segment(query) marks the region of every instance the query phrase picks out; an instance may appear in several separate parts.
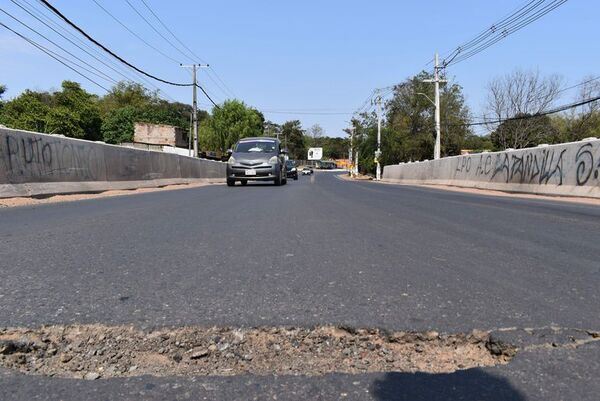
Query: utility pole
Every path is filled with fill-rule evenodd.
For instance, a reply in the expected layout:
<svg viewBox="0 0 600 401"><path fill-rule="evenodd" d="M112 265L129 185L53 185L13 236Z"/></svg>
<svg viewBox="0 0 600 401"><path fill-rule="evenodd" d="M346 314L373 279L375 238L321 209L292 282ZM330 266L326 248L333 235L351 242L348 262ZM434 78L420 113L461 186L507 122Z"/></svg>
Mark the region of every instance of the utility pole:
<svg viewBox="0 0 600 401"><path fill-rule="evenodd" d="M193 114L194 113L190 114L190 128L188 134L188 156L192 157L192 152L191 148L192 144L193 128Z"/></svg>
<svg viewBox="0 0 600 401"><path fill-rule="evenodd" d="M194 157L198 157L199 153L198 140L198 129L197 106L197 86L198 88L197 79L197 68L206 68L210 65L195 64L187 65L180 64L181 67L186 68L191 68L193 75L193 109L192 118L193 122L192 124L193 128L194 146Z"/></svg>
<svg viewBox="0 0 600 401"><path fill-rule="evenodd" d="M349 159L349 172L351 176L354 176L353 157L353 146L354 148L353 141L354 137L355 127L351 127L350 129L349 127L350 135L350 140Z"/></svg>
<svg viewBox="0 0 600 401"><path fill-rule="evenodd" d="M382 111L381 107L382 103L382 98L378 94L374 101L377 106L378 127L377 138L377 150L375 151L376 173L376 180L380 181L381 177L381 171L380 158L382 154L381 149L381 129Z"/></svg>
<svg viewBox="0 0 600 401"><path fill-rule="evenodd" d="M434 160L440 159L441 147L441 132L440 109L440 97L439 84L447 82L446 80L441 80L439 72L442 67L439 66L439 57L437 51L435 54L434 79L425 80L422 82L435 83L435 96L434 100L435 112L435 123L436 137L434 149Z"/></svg>

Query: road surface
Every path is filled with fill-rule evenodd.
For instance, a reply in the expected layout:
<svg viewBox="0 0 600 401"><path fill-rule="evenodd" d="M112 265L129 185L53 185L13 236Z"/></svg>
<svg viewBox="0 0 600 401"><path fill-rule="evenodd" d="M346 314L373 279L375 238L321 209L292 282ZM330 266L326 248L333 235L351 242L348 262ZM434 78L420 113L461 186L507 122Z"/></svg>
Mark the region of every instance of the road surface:
<svg viewBox="0 0 600 401"><path fill-rule="evenodd" d="M128 378L89 381L27 376L0 369L0 400L161 399L267 399L430 400L455 399L478 400L597 400L600 393L600 342L569 346L570 333L600 331L600 207L540 200L494 197L425 188L342 181L335 173L320 172L280 188L261 184L230 188L223 185L39 206L0 209L0 326L25 327L75 323L132 324L141 328L169 326L310 326L334 324L402 330L434 330L451 334L485 329L526 349L507 365L461 371L446 375L390 373L353 375L334 374L318 377L269 376ZM533 336L522 330L535 327Z"/></svg>

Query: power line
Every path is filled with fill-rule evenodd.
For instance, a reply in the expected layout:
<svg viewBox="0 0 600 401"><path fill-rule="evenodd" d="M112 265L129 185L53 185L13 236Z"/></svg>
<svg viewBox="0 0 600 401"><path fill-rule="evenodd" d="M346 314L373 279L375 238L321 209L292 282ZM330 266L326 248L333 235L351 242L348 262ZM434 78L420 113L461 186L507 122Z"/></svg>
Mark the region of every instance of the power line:
<svg viewBox="0 0 600 401"><path fill-rule="evenodd" d="M96 40L68 18L46 0L38 0L41 2L50 10L59 17L93 43L112 56L124 64L146 76L160 82L174 86L185 87L193 86L193 84L181 83L177 83L160 78L145 71L130 63L118 55Z"/></svg>
<svg viewBox="0 0 600 401"><path fill-rule="evenodd" d="M172 42L157 29L129 0L125 0L131 9L155 32L172 47L178 52L193 62L197 61L190 57Z"/></svg>
<svg viewBox="0 0 600 401"><path fill-rule="evenodd" d="M97 77L116 84L118 82L102 71L93 66L50 39L46 36L37 31L26 24L11 14L4 10L5 9L0 8L0 11L12 19L32 32L36 34L55 46L72 57L84 64L90 68L96 71L95 72L83 66L72 61L69 61L75 65L89 73Z"/></svg>
<svg viewBox="0 0 600 401"><path fill-rule="evenodd" d="M558 91L557 93L562 93L575 88L586 85L587 84L596 81L600 79L600 76L597 77L589 79L577 84L564 88Z"/></svg>
<svg viewBox="0 0 600 401"><path fill-rule="evenodd" d="M115 72L120 75L126 79L131 79L119 71L109 65L70 39L56 29L51 26L50 25L21 4L14 0L10 1L28 14L40 22L63 38L81 50ZM40 33L36 31L36 33Z"/></svg>
<svg viewBox="0 0 600 401"><path fill-rule="evenodd" d="M219 109L221 107L216 103L215 103L211 97L206 91L203 87L197 84L196 85L204 94L215 107Z"/></svg>
<svg viewBox="0 0 600 401"><path fill-rule="evenodd" d="M212 67L210 67L205 71L207 71L207 75L210 80L227 96L232 96L233 98L237 98L237 97L234 92L230 90L227 86L221 79L216 72ZM214 79L211 74L214 74L217 79L222 83L220 84Z"/></svg>
<svg viewBox="0 0 600 401"><path fill-rule="evenodd" d="M521 13L523 11L533 3L540 3L546 0L529 0L527 3L519 7L513 11L507 14L507 15L497 22L492 24L489 28L485 30L480 33L473 39L459 47L449 51L445 52L441 57L445 60L450 58L453 54L455 58L458 53L457 50L460 49L464 51L466 46L470 45L477 40L480 40L485 37L501 28L507 23L513 21L515 17L519 16ZM429 62L425 64L425 67L435 62L433 57Z"/></svg>
<svg viewBox="0 0 600 401"><path fill-rule="evenodd" d="M32 40L28 38L4 24L5 23L0 22L1 26L10 31L21 38L48 55L63 65L94 84L108 92L110 90L100 84L74 68L63 61L59 58L64 58Z"/></svg>
<svg viewBox="0 0 600 401"><path fill-rule="evenodd" d="M167 25L145 0L140 0L146 8L169 34L190 54L188 55L179 51L181 53L189 59L192 60L189 56L190 55L196 60L208 65L208 63L200 57L183 42ZM237 96L224 82L211 65L207 70L207 77L227 96L232 95L235 99ZM149 24L151 23L137 12ZM158 34L158 31L151 25L151 26ZM169 41L172 46L178 50L173 44ZM215 75L215 78L212 77L211 72ZM132 8L134 7L127 1ZM167 39L161 35L166 41Z"/></svg>
<svg viewBox="0 0 600 401"><path fill-rule="evenodd" d="M477 126L497 124L501 124L505 122L514 121L524 120L541 117L558 113L571 109L573 109L588 104L596 102L600 100L600 95L592 98L586 99L581 101L560 106L556 108L543 112L527 115L522 115L509 118L502 119L490 120L482 122L478 122L462 124L451 124L448 126L458 126L462 127L467 126Z"/></svg>
<svg viewBox="0 0 600 401"><path fill-rule="evenodd" d="M567 2L569 0L554 0L537 11L538 6L546 1L542 0L526 10L526 12L517 19L511 22L507 25L502 26L499 30L493 27L489 29L492 34L488 40L487 36L470 44L467 48L473 49L465 53L462 45L458 47L455 54L450 61L444 61L443 65L446 67L452 65L462 62L480 53L510 35L520 30L541 18ZM528 13L535 11L531 16Z"/></svg>
<svg viewBox="0 0 600 401"><path fill-rule="evenodd" d="M198 56L187 46L175 35L161 19L154 11L145 0L141 0L144 5L169 34L194 57L199 61L205 64L209 64L204 60Z"/></svg>
<svg viewBox="0 0 600 401"><path fill-rule="evenodd" d="M96 0L91 0L101 9L116 22L129 32L131 34L142 42L149 47L166 58L176 63L179 63L179 61L173 58L151 44L135 32L132 30Z"/></svg>
<svg viewBox="0 0 600 401"><path fill-rule="evenodd" d="M22 0L28 7L15 3L15 0L10 0L15 4L59 35L67 40L75 46L79 48L104 65L128 81L136 82L136 79L140 79L148 85L152 87L160 93L161 91L170 101L176 101L169 94L163 91L144 76L135 71L124 70L121 64L117 64L114 60L90 45L82 39L53 20L34 6L27 0ZM89 51L87 51L53 28L54 26L78 42ZM134 79L129 75L129 73L137 74ZM96 56L90 52L96 53Z"/></svg>

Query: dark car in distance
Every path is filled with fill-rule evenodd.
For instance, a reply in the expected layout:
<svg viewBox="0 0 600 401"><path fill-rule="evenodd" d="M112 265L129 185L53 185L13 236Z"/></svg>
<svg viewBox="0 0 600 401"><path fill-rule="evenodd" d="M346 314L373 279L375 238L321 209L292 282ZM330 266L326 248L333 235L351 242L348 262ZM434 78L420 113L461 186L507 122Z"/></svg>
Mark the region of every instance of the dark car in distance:
<svg viewBox="0 0 600 401"><path fill-rule="evenodd" d="M286 150L281 148L280 140L274 138L258 137L256 138L246 138L242 139L229 151L230 157L227 163L226 174L227 186L234 186L236 181L240 181L242 185L246 185L250 181L273 181L276 186L287 184L286 162L285 160Z"/></svg>
<svg viewBox="0 0 600 401"><path fill-rule="evenodd" d="M289 178L293 178L294 180L298 180L298 172L296 164L297 163L293 160L287 160L286 163L287 177Z"/></svg>

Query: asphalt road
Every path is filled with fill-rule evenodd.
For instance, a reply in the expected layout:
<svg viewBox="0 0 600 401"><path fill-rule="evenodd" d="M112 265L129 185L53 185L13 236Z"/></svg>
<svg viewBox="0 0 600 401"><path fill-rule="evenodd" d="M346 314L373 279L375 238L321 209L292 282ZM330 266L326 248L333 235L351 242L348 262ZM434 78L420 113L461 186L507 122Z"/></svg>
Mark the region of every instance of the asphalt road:
<svg viewBox="0 0 600 401"><path fill-rule="evenodd" d="M11 209L0 209L0 326L26 326L77 323L134 324L140 327L196 325L258 326L265 325L308 326L331 324L409 330L432 330L457 333L481 328L524 344L546 344L547 333L519 337L520 329L557 327L568 333L575 329L600 331L600 207L539 200L494 197L421 188L339 180L334 173L321 172L280 187L262 185L228 188L224 185ZM437 400L448 399L485 400L597 400L600 388L600 342L575 347L538 347L521 353L507 366L460 371L450 375L405 374L329 375L321 377L141 378L101 380L93 382L24 376L0 369L0 400L161 399L311 399ZM569 342L567 333L558 342Z"/></svg>

